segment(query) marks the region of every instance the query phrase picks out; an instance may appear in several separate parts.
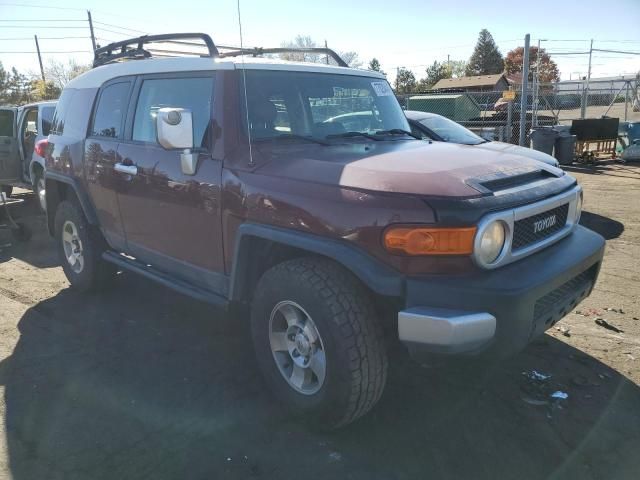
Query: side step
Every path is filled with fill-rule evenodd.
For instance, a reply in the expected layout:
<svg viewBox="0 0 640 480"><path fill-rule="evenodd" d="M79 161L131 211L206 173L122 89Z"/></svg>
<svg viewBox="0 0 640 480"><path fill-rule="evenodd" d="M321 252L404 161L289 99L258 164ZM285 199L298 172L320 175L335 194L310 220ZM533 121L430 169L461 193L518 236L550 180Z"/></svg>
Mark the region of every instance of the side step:
<svg viewBox="0 0 640 480"><path fill-rule="evenodd" d="M114 252L103 252L102 258L106 261L116 265L122 269L136 273L178 292L196 299L225 309L229 303L226 298L173 277L165 273L154 269L134 259L129 258Z"/></svg>

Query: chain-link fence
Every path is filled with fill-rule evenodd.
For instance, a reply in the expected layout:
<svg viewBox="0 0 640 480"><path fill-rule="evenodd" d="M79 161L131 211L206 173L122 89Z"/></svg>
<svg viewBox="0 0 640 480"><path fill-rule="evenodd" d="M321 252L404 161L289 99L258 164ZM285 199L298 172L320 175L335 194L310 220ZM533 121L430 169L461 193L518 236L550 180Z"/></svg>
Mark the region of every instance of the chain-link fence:
<svg viewBox="0 0 640 480"><path fill-rule="evenodd" d="M532 128L559 124L570 125L573 120L585 118L599 118L606 117L619 118L620 122L640 122L640 99L639 80L635 78L614 80L592 80L588 86L586 81L576 82L560 82L552 84L540 84L538 88L534 86L527 95L525 120L525 144L529 146L529 135ZM398 95L401 105L407 110L417 110L439 114L457 122L486 138L517 144L519 140L522 98L519 85L515 85L511 93L514 99L506 100L503 91L486 91L482 92L460 91L428 91L417 93Z"/></svg>

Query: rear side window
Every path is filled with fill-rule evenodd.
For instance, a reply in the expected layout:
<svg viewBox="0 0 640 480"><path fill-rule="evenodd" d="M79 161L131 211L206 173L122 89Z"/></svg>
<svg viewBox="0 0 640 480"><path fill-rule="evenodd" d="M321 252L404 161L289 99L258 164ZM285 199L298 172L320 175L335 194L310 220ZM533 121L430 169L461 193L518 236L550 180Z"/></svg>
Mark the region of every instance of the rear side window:
<svg viewBox="0 0 640 480"><path fill-rule="evenodd" d="M194 143L196 147L208 147L208 127L210 123L214 83L213 77L205 77L203 78L174 78L145 80L141 87L136 109L133 127L133 140L153 143L157 143L155 120L158 109L166 107L175 107L188 109L192 111L193 123Z"/></svg>
<svg viewBox="0 0 640 480"><path fill-rule="evenodd" d="M13 137L14 121L14 116L15 114L13 110L0 110L0 137Z"/></svg>
<svg viewBox="0 0 640 480"><path fill-rule="evenodd" d="M129 82L118 83L112 84L103 89L95 113L91 133L92 136L118 138L121 136L124 117L128 104L128 97L130 85Z"/></svg>
<svg viewBox="0 0 640 480"><path fill-rule="evenodd" d="M55 109L56 108L52 106L42 107L40 112L41 116L42 128L42 135L46 136L50 134L51 129L52 121Z"/></svg>

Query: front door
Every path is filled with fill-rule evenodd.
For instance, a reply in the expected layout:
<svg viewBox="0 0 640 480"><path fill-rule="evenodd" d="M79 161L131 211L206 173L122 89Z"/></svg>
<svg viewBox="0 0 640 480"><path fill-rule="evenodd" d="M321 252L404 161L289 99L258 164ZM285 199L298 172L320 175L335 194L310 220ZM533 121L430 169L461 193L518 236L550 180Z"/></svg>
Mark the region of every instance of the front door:
<svg viewBox="0 0 640 480"><path fill-rule="evenodd" d="M19 150L19 144L17 136L17 109L10 107L2 107L0 110L0 184L11 184L19 181L21 177L20 173L21 165Z"/></svg>
<svg viewBox="0 0 640 480"><path fill-rule="evenodd" d="M220 208L221 160L212 157L210 125L212 121L214 74L199 74L195 75L169 76L149 76L139 79L134 91L135 111L130 117L128 138L119 145L117 154L123 166L133 168L128 172L121 172L122 176L130 179L125 188L119 191L118 200L127 242L127 253L161 270L172 274L198 286L218 292L226 291L226 280L223 274ZM158 109L164 107L179 107L191 110L193 116L194 150L199 156L198 167L195 176L182 173L179 150L166 150L157 143L155 116Z"/></svg>

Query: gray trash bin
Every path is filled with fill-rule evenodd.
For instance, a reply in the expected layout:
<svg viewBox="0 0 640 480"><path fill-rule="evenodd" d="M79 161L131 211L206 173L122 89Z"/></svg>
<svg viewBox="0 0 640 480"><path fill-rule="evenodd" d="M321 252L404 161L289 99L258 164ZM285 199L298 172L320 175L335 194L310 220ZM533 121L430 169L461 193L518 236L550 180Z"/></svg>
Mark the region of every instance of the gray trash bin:
<svg viewBox="0 0 640 480"><path fill-rule="evenodd" d="M566 134L562 133L555 141L555 157L561 165L569 165L574 162L574 157L576 140L576 136L568 133Z"/></svg>
<svg viewBox="0 0 640 480"><path fill-rule="evenodd" d="M551 155L553 151L555 141L558 134L552 127L539 127L531 131L531 147L535 150L543 152Z"/></svg>

